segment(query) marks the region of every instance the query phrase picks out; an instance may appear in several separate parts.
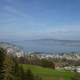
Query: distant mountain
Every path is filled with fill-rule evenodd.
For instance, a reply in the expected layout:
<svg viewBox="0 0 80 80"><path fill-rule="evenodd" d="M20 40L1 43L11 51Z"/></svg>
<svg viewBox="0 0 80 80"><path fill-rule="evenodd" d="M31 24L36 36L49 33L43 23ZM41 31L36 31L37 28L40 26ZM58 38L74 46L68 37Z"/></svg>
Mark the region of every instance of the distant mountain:
<svg viewBox="0 0 80 80"><path fill-rule="evenodd" d="M33 39L31 40L22 40L25 41L56 41L67 42L80 42L80 40L66 40L54 39Z"/></svg>
<svg viewBox="0 0 80 80"><path fill-rule="evenodd" d="M37 43L38 42L43 43L47 43L58 44L70 46L80 46L80 40L65 40L53 39L37 39L33 40L25 40L21 42L25 42L25 43L29 41L30 42L36 42Z"/></svg>

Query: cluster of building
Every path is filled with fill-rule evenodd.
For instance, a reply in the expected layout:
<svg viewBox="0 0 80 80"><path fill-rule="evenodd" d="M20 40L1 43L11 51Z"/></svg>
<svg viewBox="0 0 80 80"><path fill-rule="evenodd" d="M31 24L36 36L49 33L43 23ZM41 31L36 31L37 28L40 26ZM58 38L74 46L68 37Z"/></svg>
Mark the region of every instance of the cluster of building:
<svg viewBox="0 0 80 80"><path fill-rule="evenodd" d="M52 58L62 59L73 60L80 60L80 54L77 53L73 54L67 54L63 53L65 54L36 54L37 56L38 57L42 59L43 58L47 58L45 59ZM33 53L30 55L34 56L35 52L33 55Z"/></svg>
<svg viewBox="0 0 80 80"><path fill-rule="evenodd" d="M75 66L77 67L73 66L68 66L63 68L66 70L68 70L74 72L72 71L80 73L80 66Z"/></svg>

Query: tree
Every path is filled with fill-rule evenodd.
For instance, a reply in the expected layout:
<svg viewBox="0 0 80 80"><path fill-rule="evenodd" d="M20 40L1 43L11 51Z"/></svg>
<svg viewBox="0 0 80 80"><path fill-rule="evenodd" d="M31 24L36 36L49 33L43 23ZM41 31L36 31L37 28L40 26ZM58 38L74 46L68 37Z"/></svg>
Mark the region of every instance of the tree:
<svg viewBox="0 0 80 80"><path fill-rule="evenodd" d="M3 63L6 51L5 53L5 50L2 48L0 48L0 80L3 80L3 76L4 78L3 73Z"/></svg>
<svg viewBox="0 0 80 80"><path fill-rule="evenodd" d="M36 79L34 80L41 80L43 79L39 76L37 74L34 78Z"/></svg>
<svg viewBox="0 0 80 80"><path fill-rule="evenodd" d="M75 73L75 76L71 79L74 80L80 80L80 73Z"/></svg>
<svg viewBox="0 0 80 80"><path fill-rule="evenodd" d="M19 65L17 58L16 56L13 60L14 62L14 72L15 80L26 80L25 77L25 73L22 65Z"/></svg>
<svg viewBox="0 0 80 80"><path fill-rule="evenodd" d="M29 69L28 69L25 75L26 76L25 79L28 80L34 80L34 76L31 70Z"/></svg>
<svg viewBox="0 0 80 80"><path fill-rule="evenodd" d="M19 72L20 80L27 80L26 77L23 67L24 66L20 66L19 68Z"/></svg>
<svg viewBox="0 0 80 80"><path fill-rule="evenodd" d="M3 66L3 72L4 76L3 80L14 80L15 79L14 74L14 63L10 55L8 54L6 54L5 59L3 63L4 68Z"/></svg>
<svg viewBox="0 0 80 80"><path fill-rule="evenodd" d="M41 62L41 66L51 68L55 69L55 64L53 62L46 59L42 59Z"/></svg>
<svg viewBox="0 0 80 80"><path fill-rule="evenodd" d="M34 76L31 70L29 69L26 71L25 72L22 65L20 66L18 62L18 58L16 56L9 54L7 54L5 50L1 48L0 49L0 80L40 80L42 79L38 76Z"/></svg>

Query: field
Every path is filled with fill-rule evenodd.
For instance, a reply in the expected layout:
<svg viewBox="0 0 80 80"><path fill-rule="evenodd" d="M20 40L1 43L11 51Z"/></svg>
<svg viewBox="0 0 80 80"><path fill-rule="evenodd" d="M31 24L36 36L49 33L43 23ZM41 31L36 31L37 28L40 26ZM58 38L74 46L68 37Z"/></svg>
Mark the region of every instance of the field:
<svg viewBox="0 0 80 80"><path fill-rule="evenodd" d="M27 70L28 68L32 70L32 71L35 75L39 75L42 79L43 80L71 80L71 77L74 76L74 73L69 71L59 70L55 70L47 68L39 67L40 66L31 65L23 64L24 70Z"/></svg>

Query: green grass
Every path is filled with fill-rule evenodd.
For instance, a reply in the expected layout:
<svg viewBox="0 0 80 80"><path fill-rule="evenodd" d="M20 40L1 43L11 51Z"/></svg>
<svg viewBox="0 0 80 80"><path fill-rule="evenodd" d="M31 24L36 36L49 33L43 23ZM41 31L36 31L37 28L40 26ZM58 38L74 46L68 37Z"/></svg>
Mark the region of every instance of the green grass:
<svg viewBox="0 0 80 80"><path fill-rule="evenodd" d="M74 76L74 73L69 71L59 70L55 70L47 68L45 68L33 65L23 64L24 71L25 70L29 69L27 68L31 69L34 74L37 75L41 76L43 80L71 80L71 77Z"/></svg>

